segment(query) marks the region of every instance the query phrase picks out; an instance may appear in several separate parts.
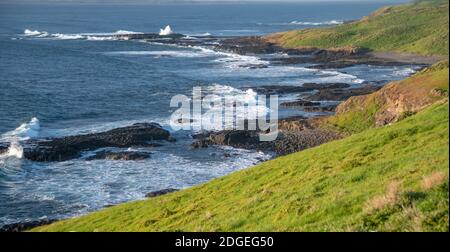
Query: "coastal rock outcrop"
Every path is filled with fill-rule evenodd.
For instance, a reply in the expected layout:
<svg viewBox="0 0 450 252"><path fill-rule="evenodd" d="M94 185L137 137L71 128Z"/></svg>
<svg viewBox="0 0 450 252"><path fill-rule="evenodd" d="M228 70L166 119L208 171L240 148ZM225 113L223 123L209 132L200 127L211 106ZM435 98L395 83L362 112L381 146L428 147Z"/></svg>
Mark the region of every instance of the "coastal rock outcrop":
<svg viewBox="0 0 450 252"><path fill-rule="evenodd" d="M319 106L320 104L320 102L316 102L308 101L300 99L299 100L286 102L283 102L279 105L282 107L304 107Z"/></svg>
<svg viewBox="0 0 450 252"><path fill-rule="evenodd" d="M280 138L274 141L274 148L275 152L279 155L286 155L317 146L328 142L334 140L340 139L342 137L340 135L332 131L317 129L306 129L301 131L291 131L283 132Z"/></svg>
<svg viewBox="0 0 450 252"><path fill-rule="evenodd" d="M306 112L334 112L337 106L338 105L326 105L322 106L315 106L305 107L302 109Z"/></svg>
<svg viewBox="0 0 450 252"><path fill-rule="evenodd" d="M145 152L125 151L121 152L105 151L99 151L101 152L97 152L92 156L91 156L85 159L88 160L96 160L100 159L115 160L127 160L125 161L132 160L136 160L134 161L140 160L144 160L150 158L150 153Z"/></svg>
<svg viewBox="0 0 450 252"><path fill-rule="evenodd" d="M252 130L229 130L204 133L194 136L193 147L207 147L210 145L224 145L239 148L274 152L278 155L284 155L309 148L334 140L341 138L341 136L335 132L317 128L314 123L314 119L308 119L301 117L293 117L291 118L283 119L278 122L279 130L277 139L273 141L260 141L259 135L262 131Z"/></svg>
<svg viewBox="0 0 450 252"><path fill-rule="evenodd" d="M305 83L300 86L275 85L269 85L250 87L244 87L240 89L244 90L251 89L259 94L272 95L272 94L276 95L309 92L316 90L331 89L342 89L351 87L351 85L344 83Z"/></svg>
<svg viewBox="0 0 450 252"><path fill-rule="evenodd" d="M282 49L278 46L273 43L268 42L268 41L261 37L255 36L244 37L232 38L224 40L221 44L214 47L218 50L231 52L243 55L248 54L269 54L281 51Z"/></svg>
<svg viewBox="0 0 450 252"><path fill-rule="evenodd" d="M29 160L42 162L47 161L64 161L80 157L81 152L86 151L91 151L102 148L111 147L126 148L136 146L152 146L152 141L161 140L173 141L169 132L156 123L138 123L131 126L113 129L105 132L82 135L69 136L60 138L35 140L24 143L24 157ZM123 159L126 156L122 155Z"/></svg>
<svg viewBox="0 0 450 252"><path fill-rule="evenodd" d="M169 188L165 189L164 189L156 191L151 192L146 194L145 197L150 198L159 196L174 192L179 191L179 189Z"/></svg>
<svg viewBox="0 0 450 252"><path fill-rule="evenodd" d="M20 232L28 230L38 226L47 225L57 221L58 220L52 219L41 219L43 220L38 220L32 221L7 224L0 227L0 232Z"/></svg>
<svg viewBox="0 0 450 252"><path fill-rule="evenodd" d="M371 85L363 85L363 86L355 88L341 89L343 88L337 89L320 89L317 93L310 95L301 97L304 99L310 101L342 101L347 99L353 96L357 96L369 94L381 89L381 86Z"/></svg>
<svg viewBox="0 0 450 252"><path fill-rule="evenodd" d="M5 153L7 152L9 147L8 145L4 143L0 143L0 155Z"/></svg>
<svg viewBox="0 0 450 252"><path fill-rule="evenodd" d="M396 122L413 114L438 101L447 100L448 91L444 87L448 87L448 61L441 61L428 68L423 70L404 80L392 82L386 85L379 90L373 93L365 95L351 97L347 100L341 103L336 109L336 117L342 116L346 114L350 115L355 113L368 114L368 108L376 108L376 111L371 111L372 115L373 126L381 126Z"/></svg>

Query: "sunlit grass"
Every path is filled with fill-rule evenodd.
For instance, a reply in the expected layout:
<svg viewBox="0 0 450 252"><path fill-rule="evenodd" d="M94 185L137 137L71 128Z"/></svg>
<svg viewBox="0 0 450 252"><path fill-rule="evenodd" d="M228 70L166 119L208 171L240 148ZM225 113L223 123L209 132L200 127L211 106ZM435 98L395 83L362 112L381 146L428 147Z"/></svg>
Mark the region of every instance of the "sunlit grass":
<svg viewBox="0 0 450 252"><path fill-rule="evenodd" d="M296 30L274 35L271 39L284 46L293 48L302 47L336 48L341 47L354 46L371 49L377 51L391 51L417 53L424 55L444 55L448 56L449 40L449 2L446 0L440 0L436 1L420 1L415 4L411 4L392 7L385 7L379 10L362 20L341 25L335 27L327 28Z"/></svg>

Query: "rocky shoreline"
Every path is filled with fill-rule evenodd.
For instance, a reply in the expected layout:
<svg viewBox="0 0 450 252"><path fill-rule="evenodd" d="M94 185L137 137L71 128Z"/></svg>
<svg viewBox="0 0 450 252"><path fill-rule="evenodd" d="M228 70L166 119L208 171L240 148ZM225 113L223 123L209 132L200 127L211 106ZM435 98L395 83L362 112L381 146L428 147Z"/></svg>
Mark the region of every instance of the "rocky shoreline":
<svg viewBox="0 0 450 252"><path fill-rule="evenodd" d="M374 52L364 48L353 47L325 49L319 48L285 48L277 44L271 36L245 36L237 37L217 36L207 35L209 36L192 37L176 33L164 36L153 33L145 33L141 34L122 34L114 35L117 39L126 40L137 40L164 44L168 44L191 47L200 46L206 46L218 51L235 53L242 55L272 54L280 56L270 59L273 64L289 65L294 64L307 63L312 65L306 67L315 69L340 68L348 67L361 64L366 64L382 66L395 66L408 64L412 64L424 66L424 67L438 60L434 57L429 57L399 53L389 54ZM266 67L254 65L249 67ZM282 57L287 54L290 57Z"/></svg>
<svg viewBox="0 0 450 252"><path fill-rule="evenodd" d="M216 50L221 50L244 55L251 54L272 54L287 55L291 57L276 57L272 60L274 64L280 64L285 65L305 63L312 64L309 68L318 69L324 69L333 68L337 69L347 67L363 64L383 66L395 66L409 64L415 64L425 66L430 64L431 60L425 57L420 58L416 57L399 57L398 61L395 57L384 57L380 54L374 53L367 49L354 47L329 49L313 48L302 48L294 49L284 48L278 45L270 39L270 37L249 36L245 37L231 38L223 40L221 44L215 47Z"/></svg>
<svg viewBox="0 0 450 252"><path fill-rule="evenodd" d="M114 129L99 133L85 134L55 138L33 139L22 142L21 146L23 150L23 158L37 162L59 162L79 158L81 157L83 152L94 151L110 147L122 148L139 147L157 147L161 145L160 141L175 141L167 130L163 129L159 124L153 123L137 123L130 126ZM101 151L87 158L91 160L94 159L133 160L147 158L149 153L140 153L125 151L118 152L108 151ZM8 151L9 143L1 143L0 154Z"/></svg>
<svg viewBox="0 0 450 252"><path fill-rule="evenodd" d="M138 123L129 126L98 133L70 136L58 138L34 139L22 142L23 158L37 162L60 162L83 157L83 152L96 151L93 155L84 158L88 160L105 159L112 160L140 160L151 158L151 153L138 151L119 151L103 150L107 148L154 147L161 146L162 142L171 142L176 141L169 132L156 123ZM316 48L296 49L285 49L271 42L268 38L254 36L233 38L206 36L199 40L189 39L180 34L174 34L163 38L155 34L116 35L125 40L148 40L160 43L168 43L189 46L212 46L214 50L230 52L244 55L251 54L285 54L290 57L275 56L271 59L271 63L286 65L291 64L308 63L313 65L307 67L318 69L341 68L361 64L384 65L404 65L408 63L417 63L377 57L369 51L355 48L325 50ZM215 145L272 152L279 156L296 152L342 138L338 133L318 127L316 123L317 117L308 118L300 117L281 118L278 123L279 133L277 139L271 142L259 142L259 130L230 130L205 132L193 136L191 148L195 149L204 148ZM366 83L356 87L343 83L306 83L301 86L267 86L247 87L242 89L251 88L259 94L273 95L293 94L297 96L296 100L283 102L279 105L284 108L297 109L312 112L319 112L334 113L337 104L351 97L373 93L383 87L378 83ZM37 221L18 223L6 225L0 228L0 232L20 232L37 226L50 224L56 220L37 220ZM154 197L178 190L169 188L162 190L148 193L145 197ZM0 143L0 154L6 153L11 145L7 143ZM334 104L324 103L324 101L334 101ZM416 65L425 66L423 62ZM250 67L264 67L255 65Z"/></svg>

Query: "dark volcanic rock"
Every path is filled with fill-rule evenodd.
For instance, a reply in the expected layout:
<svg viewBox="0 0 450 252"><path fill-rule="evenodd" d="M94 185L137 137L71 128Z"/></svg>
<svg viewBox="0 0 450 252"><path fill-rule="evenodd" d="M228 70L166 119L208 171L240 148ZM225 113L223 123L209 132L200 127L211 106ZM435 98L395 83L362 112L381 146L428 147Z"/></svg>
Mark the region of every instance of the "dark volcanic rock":
<svg viewBox="0 0 450 252"><path fill-rule="evenodd" d="M160 196L166 194L174 192L179 191L179 189L167 188L169 189L165 189L151 192L146 194L145 197L149 198L154 197Z"/></svg>
<svg viewBox="0 0 450 252"><path fill-rule="evenodd" d="M144 40L142 39L150 40L165 39L163 40L174 39L180 39L184 37L186 37L182 34L175 33L168 35L160 35L156 33L144 33L140 34L136 33L131 33L133 34L122 34L114 35L115 37L119 39L134 40Z"/></svg>
<svg viewBox="0 0 450 252"><path fill-rule="evenodd" d="M341 138L338 134L330 131L314 129L315 130L305 130L293 132L286 132L278 139L274 143L274 148L275 152L279 155L285 155L303 150L317 146L327 142Z"/></svg>
<svg viewBox="0 0 450 252"><path fill-rule="evenodd" d="M280 57L270 59L272 60L274 64L282 65L286 65L301 64L314 62L314 58L313 58L310 56L294 56L292 57Z"/></svg>
<svg viewBox="0 0 450 252"><path fill-rule="evenodd" d="M340 139L339 135L331 131L302 128L294 129L294 127L288 127L283 127L289 130L284 130L278 134L278 138L274 141L268 142L259 141L259 136L257 131L224 131L211 133L211 135L203 140L212 145L224 145L239 148L268 151L272 151L280 155L284 155L310 148L333 140Z"/></svg>
<svg viewBox="0 0 450 252"><path fill-rule="evenodd" d="M233 131L229 130L224 131L204 133L195 137L196 142L203 142L208 145L224 145L238 148L258 150L274 152L278 155L283 155L310 148L342 137L338 134L331 131L320 129L316 127L313 119L309 119L302 117L291 117L293 118L282 119L279 121L278 126L279 131L276 139L270 142L264 141L260 141L259 135L262 131L248 130L237 130Z"/></svg>
<svg viewBox="0 0 450 252"><path fill-rule="evenodd" d="M211 143L215 144L235 146L246 146L250 145L255 144L259 141L259 136L256 131L236 130L238 131L221 131L221 132L210 135L209 139Z"/></svg>
<svg viewBox="0 0 450 252"><path fill-rule="evenodd" d="M8 151L9 145L8 145L5 143L0 143L0 155Z"/></svg>
<svg viewBox="0 0 450 252"><path fill-rule="evenodd" d="M284 102L280 104L280 106L285 107L307 107L314 106L318 106L321 104L318 102L314 102L302 100L301 99L299 100L287 102Z"/></svg>
<svg viewBox="0 0 450 252"><path fill-rule="evenodd" d="M308 68L315 69L336 69L349 67L354 66L363 62L359 61L350 61L342 60L338 60L336 61L331 61L313 65L308 67ZM318 61L316 60L315 60L316 62Z"/></svg>
<svg viewBox="0 0 450 252"><path fill-rule="evenodd" d="M5 226L0 227L0 232L20 232L28 230L39 226L46 225L50 224L58 220L50 219L43 219L45 220L40 220L25 222L16 223L4 225Z"/></svg>
<svg viewBox="0 0 450 252"><path fill-rule="evenodd" d="M344 89L326 89L320 90L316 93L312 95L302 97L303 99L311 101L342 101L347 99L352 96L356 96L369 94L374 92L380 89L381 88L380 86L368 85L364 85L364 86L356 88Z"/></svg>
<svg viewBox="0 0 450 252"><path fill-rule="evenodd" d="M181 118L177 119L177 121L179 124L194 123L195 121L194 119L186 118Z"/></svg>
<svg viewBox="0 0 450 252"><path fill-rule="evenodd" d="M304 107L303 110L307 112L334 112L337 106L338 105L328 105L324 106L318 106Z"/></svg>
<svg viewBox="0 0 450 252"><path fill-rule="evenodd" d="M118 147L122 148L136 146L148 146L150 141L159 140L171 140L170 133L159 125L154 123L139 123L127 127L119 128L104 132L84 135L79 135L53 139L41 140L26 143L24 150L24 157L33 161L64 161L79 157L82 151L90 151L107 147Z"/></svg>
<svg viewBox="0 0 450 252"><path fill-rule="evenodd" d="M245 90L250 88L259 94L271 95L274 94L288 94L297 93L310 92L315 90L330 89L338 89L347 88L351 86L351 85L344 83L309 83L305 83L301 86L297 86L275 85L270 85L251 87L244 87L240 89Z"/></svg>
<svg viewBox="0 0 450 252"><path fill-rule="evenodd" d="M200 140L196 140L192 142L191 146L193 149L204 148L208 147L208 142L202 139Z"/></svg>
<svg viewBox="0 0 450 252"><path fill-rule="evenodd" d="M278 125L278 129L283 132L296 131L301 131L307 129L311 129L313 128L309 123L308 119L304 117L300 116L293 116L295 117L291 117L279 120Z"/></svg>
<svg viewBox="0 0 450 252"><path fill-rule="evenodd" d="M315 90L314 88L305 87L301 86L287 86L271 85L266 85L268 86L247 87L241 88L244 90L251 88L251 89L259 94L271 95L274 94L285 94L296 93L309 92Z"/></svg>
<svg viewBox="0 0 450 252"><path fill-rule="evenodd" d="M105 151L102 151L95 153L96 154L85 159L87 160L95 160L99 159L116 160L144 160L150 158L150 153L144 152L135 152L129 151L119 152Z"/></svg>
<svg viewBox="0 0 450 252"><path fill-rule="evenodd" d="M267 68L269 67L265 64L251 64L247 65L243 65L242 67L250 69L260 69Z"/></svg>
<svg viewBox="0 0 450 252"><path fill-rule="evenodd" d="M227 39L222 42L222 44L216 46L216 49L219 50L227 51L243 55L248 54L266 54L273 53L277 52L281 50L281 48L272 43L268 42L264 39L260 37L254 36L250 36L248 37L242 37Z"/></svg>
<svg viewBox="0 0 450 252"><path fill-rule="evenodd" d="M351 87L351 85L346 83L304 83L302 86L302 87L315 90L328 89L332 89L347 88Z"/></svg>
<svg viewBox="0 0 450 252"><path fill-rule="evenodd" d="M324 62L335 60L340 60L343 58L355 58L360 57L369 51L367 50L362 48L354 47L349 47L349 48L327 49L320 49L314 52L313 55L316 59L316 60Z"/></svg>
<svg viewBox="0 0 450 252"><path fill-rule="evenodd" d="M197 138L196 142L201 142L202 146L213 145L220 145L231 146L236 148L253 149L263 149L267 150L271 149L273 144L269 142L259 142L259 132L254 130L226 130L224 131L214 132L210 132L209 135L204 134L201 138Z"/></svg>

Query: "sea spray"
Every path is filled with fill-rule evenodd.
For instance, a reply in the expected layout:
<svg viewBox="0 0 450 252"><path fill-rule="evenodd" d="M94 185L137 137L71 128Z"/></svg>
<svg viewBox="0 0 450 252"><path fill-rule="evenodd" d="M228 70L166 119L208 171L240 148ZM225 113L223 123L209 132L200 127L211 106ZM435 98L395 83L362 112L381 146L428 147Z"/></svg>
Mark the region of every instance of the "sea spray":
<svg viewBox="0 0 450 252"><path fill-rule="evenodd" d="M27 140L31 138L35 138L39 136L40 127L40 123L38 118L34 117L27 123L24 123L20 125L20 126L13 130L5 133L1 135L0 140L0 141L4 142L8 142L12 143L12 142L17 140L18 141Z"/></svg>
<svg viewBox="0 0 450 252"><path fill-rule="evenodd" d="M159 35L164 36L171 35L173 32L170 26L171 25L167 25L164 29L160 29Z"/></svg>
<svg viewBox="0 0 450 252"><path fill-rule="evenodd" d="M20 144L18 140L16 139L11 142L7 152L6 151L6 156L19 158L19 159L23 158L23 148Z"/></svg>
<svg viewBox="0 0 450 252"><path fill-rule="evenodd" d="M344 23L343 21L333 20L329 20L331 21L316 22L312 22L294 21L290 22L291 25L307 25L314 26L331 25L339 25Z"/></svg>

